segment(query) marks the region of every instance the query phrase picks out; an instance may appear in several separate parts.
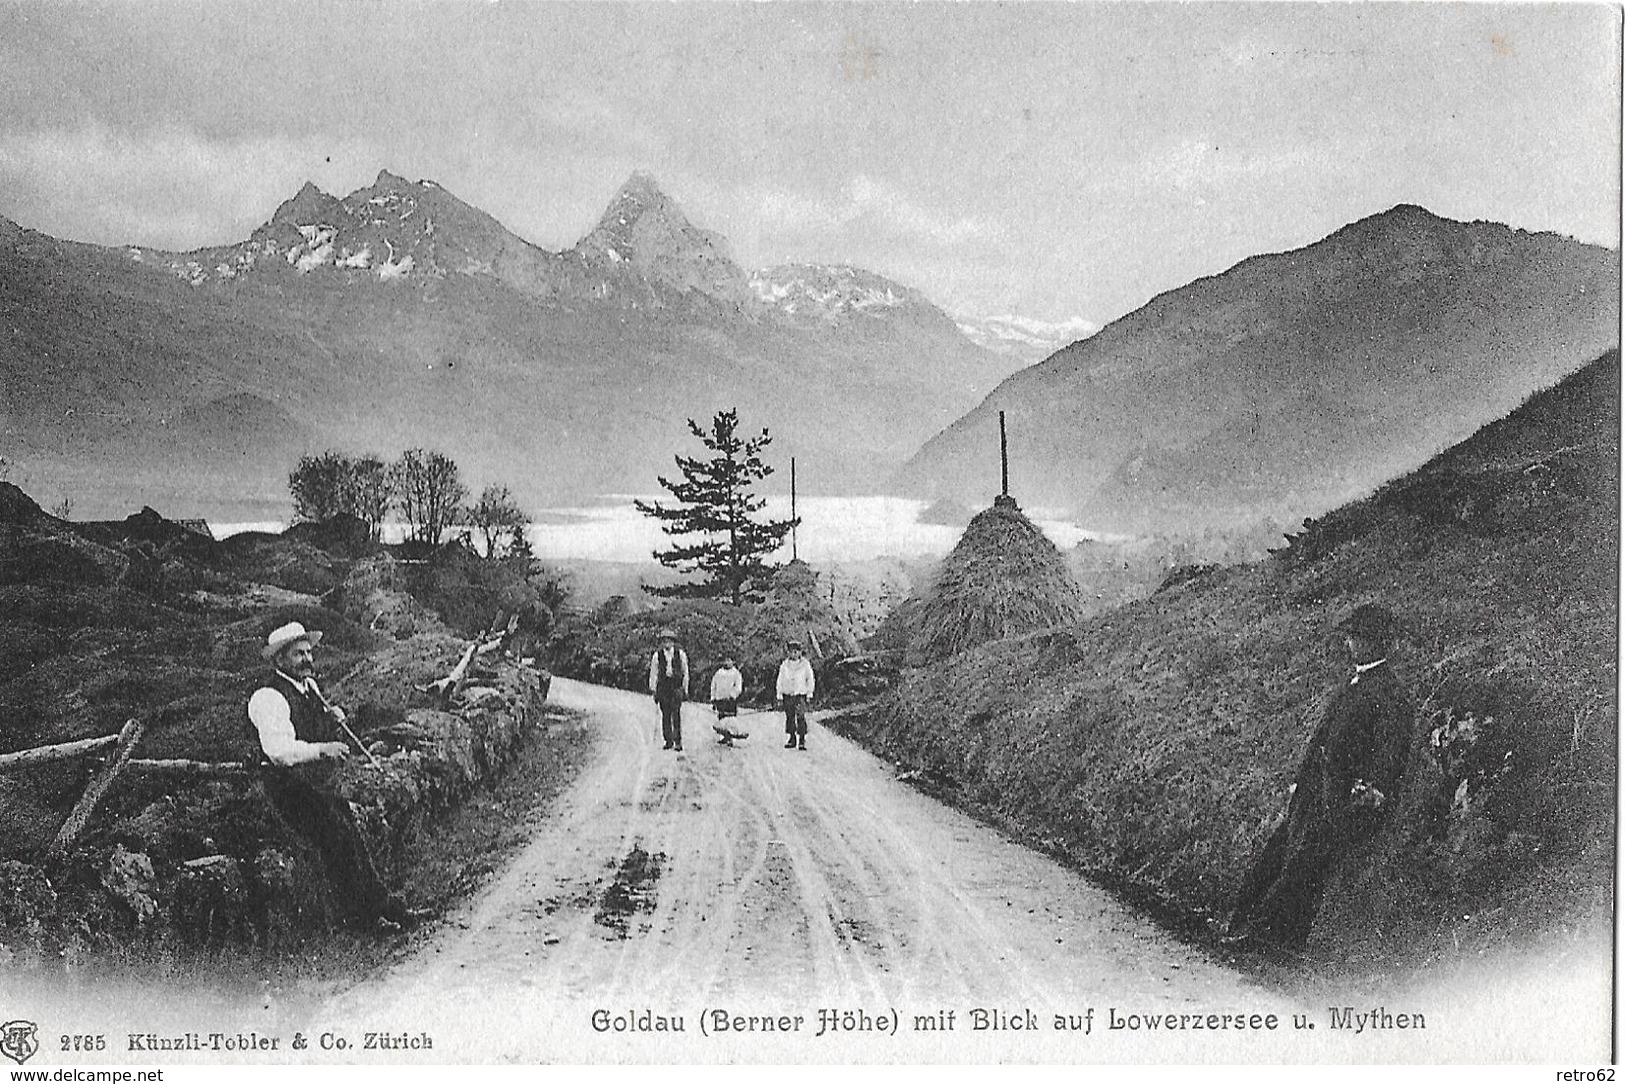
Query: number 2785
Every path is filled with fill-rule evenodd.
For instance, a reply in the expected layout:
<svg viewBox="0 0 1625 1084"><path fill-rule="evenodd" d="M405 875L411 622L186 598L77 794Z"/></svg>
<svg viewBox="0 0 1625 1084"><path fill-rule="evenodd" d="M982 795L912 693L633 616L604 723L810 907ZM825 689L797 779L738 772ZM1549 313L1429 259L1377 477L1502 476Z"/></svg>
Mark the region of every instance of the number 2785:
<svg viewBox="0 0 1625 1084"><path fill-rule="evenodd" d="M106 1036L99 1034L61 1035L61 1050L65 1052L72 1051L102 1051L106 1049Z"/></svg>

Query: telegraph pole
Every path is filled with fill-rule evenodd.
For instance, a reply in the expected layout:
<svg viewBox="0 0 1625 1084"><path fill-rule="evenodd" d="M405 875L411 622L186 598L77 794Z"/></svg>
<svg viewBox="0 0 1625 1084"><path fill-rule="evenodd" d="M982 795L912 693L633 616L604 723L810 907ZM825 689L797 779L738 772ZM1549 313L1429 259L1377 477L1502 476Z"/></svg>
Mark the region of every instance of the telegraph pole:
<svg viewBox="0 0 1625 1084"><path fill-rule="evenodd" d="M792 561L798 560L797 539L797 530L795 523L797 516L796 476L796 458L792 456L790 462L791 500L791 510L792 526L791 530L792 550Z"/></svg>

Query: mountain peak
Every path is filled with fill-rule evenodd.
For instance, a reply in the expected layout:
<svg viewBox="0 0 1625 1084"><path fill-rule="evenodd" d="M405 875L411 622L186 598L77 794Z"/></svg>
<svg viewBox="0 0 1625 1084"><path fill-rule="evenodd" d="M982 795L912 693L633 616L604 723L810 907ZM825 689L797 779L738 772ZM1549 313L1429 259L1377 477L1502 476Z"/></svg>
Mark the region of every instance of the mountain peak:
<svg viewBox="0 0 1625 1084"><path fill-rule="evenodd" d="M1419 465L1436 451L1618 343L1618 331L1617 254L1489 223L1460 223L1403 203L1296 250L1248 258L1222 273L1164 293L1100 332L1017 374L918 453L899 480L919 496L969 498L1001 409L1015 420L1032 473L1025 500L1078 510L1096 530L1190 530L1197 523L1235 527L1268 515L1285 524L1316 515Z"/></svg>
<svg viewBox="0 0 1625 1084"><path fill-rule="evenodd" d="M693 229L686 217L676 203L665 194L652 174L640 170L631 174L615 193L593 233L609 235L622 242L644 217L654 216L666 221L674 228L680 230Z"/></svg>
<svg viewBox="0 0 1625 1084"><path fill-rule="evenodd" d="M1417 204L1407 203L1399 203L1385 211L1369 217L1363 221L1371 223L1381 223L1395 226L1422 227L1435 227L1449 223L1450 221Z"/></svg>
<svg viewBox="0 0 1625 1084"><path fill-rule="evenodd" d="M636 170L617 191L596 226L575 247L575 252L593 265L632 268L650 280L681 290L693 290L738 301L746 296L745 275L732 260L725 237L693 225L674 201L664 193L651 173Z"/></svg>
<svg viewBox="0 0 1625 1084"><path fill-rule="evenodd" d="M295 195L279 206L267 225L279 223L290 223L294 224L318 221L325 217L331 218L340 201L335 197L323 191L308 179Z"/></svg>
<svg viewBox="0 0 1625 1084"><path fill-rule="evenodd" d="M644 170L635 170L620 187L617 193L617 197L636 196L659 199L665 198L657 180L652 173Z"/></svg>
<svg viewBox="0 0 1625 1084"><path fill-rule="evenodd" d="M1410 203L1400 203L1390 208L1355 221L1331 235L1350 234L1365 236L1389 234L1420 230L1431 231L1449 225L1459 225L1430 211L1422 206Z"/></svg>
<svg viewBox="0 0 1625 1084"><path fill-rule="evenodd" d="M384 191L395 190L411 187L411 183L405 178L392 173L386 169L381 169L372 187L377 190Z"/></svg>
<svg viewBox="0 0 1625 1084"><path fill-rule="evenodd" d="M1439 217L1420 205L1409 203L1400 203L1376 217L1398 217L1423 218L1433 220L1440 220Z"/></svg>

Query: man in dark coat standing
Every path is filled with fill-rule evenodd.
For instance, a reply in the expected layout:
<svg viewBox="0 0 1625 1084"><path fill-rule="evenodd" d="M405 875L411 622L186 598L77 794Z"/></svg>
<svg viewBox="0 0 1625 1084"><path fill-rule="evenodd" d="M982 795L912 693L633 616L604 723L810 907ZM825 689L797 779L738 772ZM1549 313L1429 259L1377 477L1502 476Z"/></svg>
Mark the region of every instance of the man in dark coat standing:
<svg viewBox="0 0 1625 1084"><path fill-rule="evenodd" d="M1297 950L1306 943L1327 881L1346 848L1370 836L1394 806L1411 741L1415 706L1393 672L1388 660L1400 632L1392 612L1378 604L1362 604L1338 626L1354 663L1354 674L1331 698L1298 768L1286 815L1243 882L1230 923L1231 934Z"/></svg>
<svg viewBox="0 0 1625 1084"><path fill-rule="evenodd" d="M678 646L675 633L667 627L658 634L659 645L651 658L649 674L649 689L661 712L664 749L682 752L681 705L688 695L689 681L689 664L685 651Z"/></svg>

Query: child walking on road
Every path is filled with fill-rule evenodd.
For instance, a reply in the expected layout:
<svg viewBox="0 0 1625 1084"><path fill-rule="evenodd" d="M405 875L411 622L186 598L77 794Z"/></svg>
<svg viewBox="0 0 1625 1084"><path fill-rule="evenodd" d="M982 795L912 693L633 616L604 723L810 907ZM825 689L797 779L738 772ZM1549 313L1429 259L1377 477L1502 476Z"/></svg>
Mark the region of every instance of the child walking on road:
<svg viewBox="0 0 1625 1084"><path fill-rule="evenodd" d="M743 680L733 657L729 655L723 658L722 663L712 678L710 697L716 717L714 728L720 736L719 744L731 746L735 739L747 736L737 727L738 702L742 692Z"/></svg>
<svg viewBox="0 0 1625 1084"><path fill-rule="evenodd" d="M800 641L791 640L786 643L787 656L782 662L777 676L776 695L782 701L785 713L787 738L785 749L796 748L804 751L806 731L805 707L814 692L815 683L814 674L810 661L804 658Z"/></svg>

